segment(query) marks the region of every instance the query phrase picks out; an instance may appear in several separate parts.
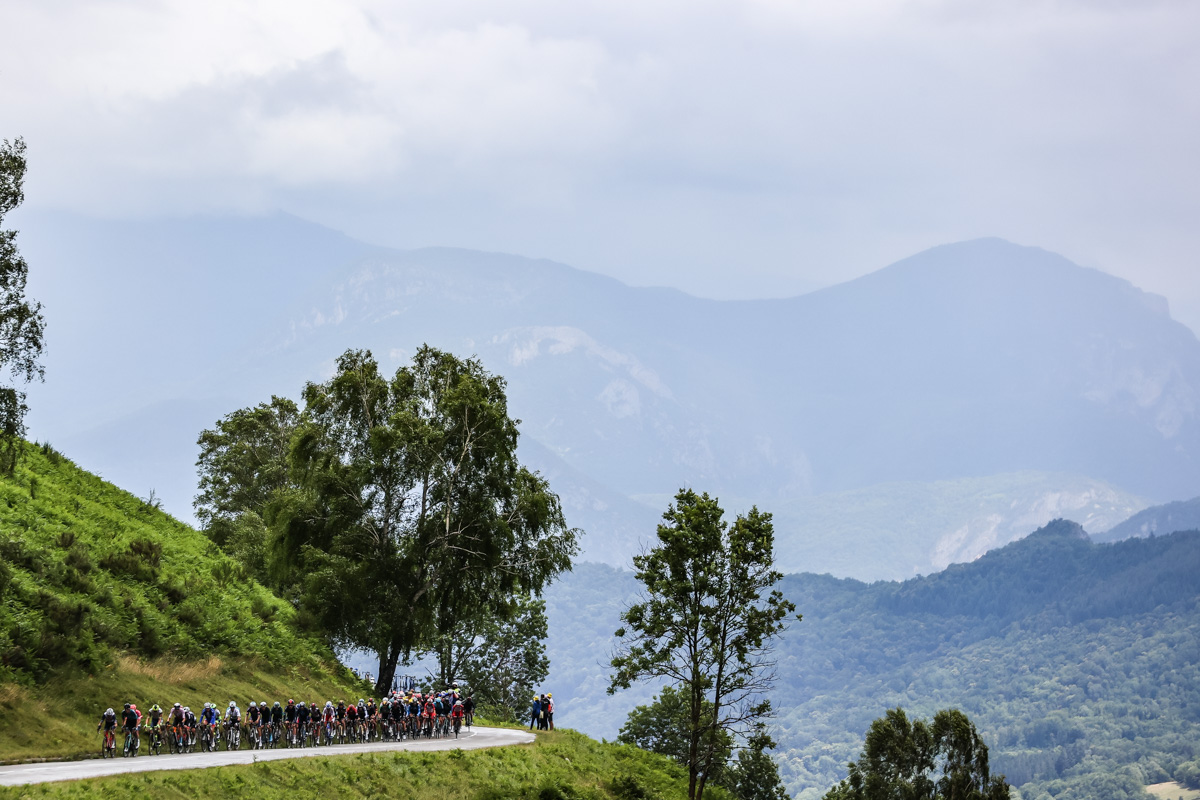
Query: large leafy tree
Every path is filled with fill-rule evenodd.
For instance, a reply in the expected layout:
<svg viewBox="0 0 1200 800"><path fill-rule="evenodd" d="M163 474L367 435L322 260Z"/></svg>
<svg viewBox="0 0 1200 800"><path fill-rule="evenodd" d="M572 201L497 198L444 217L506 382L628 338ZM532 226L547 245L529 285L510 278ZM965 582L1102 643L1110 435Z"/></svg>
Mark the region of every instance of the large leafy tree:
<svg viewBox="0 0 1200 800"><path fill-rule="evenodd" d="M911 720L897 707L873 722L867 734L864 749L858 761L850 763L848 777L825 795L825 800L878 800L883 797L907 800L1008 800L1011 789L1002 776L991 776L989 766L988 749L967 716L956 709L937 712L931 725L922 720Z"/></svg>
<svg viewBox="0 0 1200 800"><path fill-rule="evenodd" d="M774 681L772 645L796 607L773 588L782 576L774 567L772 516L754 508L728 525L716 498L681 489L657 529L657 546L634 558L637 579L645 586L642 598L621 615L625 626L615 633L622 641L612 658L609 694L643 679L665 679L686 697L687 768L689 773L689 799L700 800L708 781L725 764L728 737L745 733L771 712L764 695Z"/></svg>
<svg viewBox="0 0 1200 800"><path fill-rule="evenodd" d="M342 646L365 648L379 655L377 691L389 689L398 661L435 646L440 635L475 617L509 618L513 595L538 594L554 576L569 568L578 533L565 525L560 503L543 478L521 466L516 458L517 424L508 414L504 379L486 372L480 363L425 346L391 378L383 376L369 351L348 351L338 359L336 374L329 381L305 386L305 412L293 440L290 465L297 488L272 503L267 515L287 568L304 576L304 602Z"/></svg>
<svg viewBox="0 0 1200 800"><path fill-rule="evenodd" d="M40 304L27 299L25 295L28 272L28 264L21 255L16 244L17 231L3 229L4 217L24 201L23 184L26 172L25 143L19 138L14 141L0 140L0 369L7 369L13 385L0 385L0 469L9 474L14 470L25 430L26 394L15 385L42 379L44 372L39 360L43 350L44 323Z"/></svg>

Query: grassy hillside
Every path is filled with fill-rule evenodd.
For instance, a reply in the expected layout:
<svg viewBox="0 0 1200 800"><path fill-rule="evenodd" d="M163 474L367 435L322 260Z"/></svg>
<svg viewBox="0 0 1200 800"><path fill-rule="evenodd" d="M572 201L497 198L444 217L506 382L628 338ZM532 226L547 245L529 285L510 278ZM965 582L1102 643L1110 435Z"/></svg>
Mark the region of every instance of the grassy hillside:
<svg viewBox="0 0 1200 800"><path fill-rule="evenodd" d="M1023 800L1144 798L1142 787L1195 773L1200 767L1200 534L1188 533L1109 544L1092 544L1074 524L1060 522L970 563L925 578L870 584L810 574L785 577L781 588L805 616L784 637L778 649L775 734L784 781L801 798L815 798L844 775L847 761L857 757L870 722L897 705L926 718L940 708L959 707L975 721L992 750L992 766L1021 788ZM635 698L604 698L604 660L621 609L638 591L631 573L581 564L549 593L551 682L564 699L555 716L597 735L612 735Z"/></svg>
<svg viewBox="0 0 1200 800"><path fill-rule="evenodd" d="M0 477L0 759L70 755L93 750L94 720L105 707L130 700L147 709L150 704L218 702L285 699L304 690L322 699L362 692L319 637L305 631L293 608L250 579L200 533L162 513L155 504L126 493L78 467L48 446L29 445L14 477Z"/></svg>
<svg viewBox="0 0 1200 800"><path fill-rule="evenodd" d="M389 753L333 757L315 757L195 771L150 773L30 787L0 788L0 799L105 797L109 800L146 797L222 800L252 796L264 800L299 800L334 797L349 800L401 795L414 800L443 800L448 797L476 800L520 799L537 800L678 800L686 797L687 778L682 768L668 759L628 746L603 744L571 731L540 733L536 744L471 751L456 750L433 753ZM705 791L714 800L726 800L726 794L717 787Z"/></svg>

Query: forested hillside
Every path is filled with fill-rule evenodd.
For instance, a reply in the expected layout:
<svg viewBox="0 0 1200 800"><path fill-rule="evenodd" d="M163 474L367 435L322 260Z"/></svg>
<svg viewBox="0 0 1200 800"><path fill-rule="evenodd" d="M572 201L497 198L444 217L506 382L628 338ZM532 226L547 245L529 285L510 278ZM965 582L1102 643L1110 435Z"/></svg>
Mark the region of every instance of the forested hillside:
<svg viewBox="0 0 1200 800"><path fill-rule="evenodd" d="M975 721L992 749L993 767L1021 789L1023 798L1139 798L1142 785L1189 774L1200 751L1200 640L1196 630L1200 598L1200 532L1106 544L1091 543L1076 524L1060 521L982 558L924 578L870 584L809 574L788 576L781 586L805 617L785 635L778 652L780 680L773 698L782 771L791 791L814 798L844 775L846 762L857 756L866 728L889 707L901 706L923 716L950 706L961 708ZM584 564L550 593L552 681L570 700L562 706L564 721L598 735L613 735L624 711L602 697L603 656L622 604L636 589L630 573Z"/></svg>

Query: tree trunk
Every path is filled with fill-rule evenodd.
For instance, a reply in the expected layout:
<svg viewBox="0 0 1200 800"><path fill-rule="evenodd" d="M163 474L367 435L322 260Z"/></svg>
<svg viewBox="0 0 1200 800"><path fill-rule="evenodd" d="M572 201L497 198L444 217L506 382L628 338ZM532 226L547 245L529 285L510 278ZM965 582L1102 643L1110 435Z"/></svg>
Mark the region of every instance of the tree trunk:
<svg viewBox="0 0 1200 800"><path fill-rule="evenodd" d="M377 682L375 688L376 694L381 698L386 696L391 691L399 656L399 647L392 645L386 651L379 654L380 658Z"/></svg>

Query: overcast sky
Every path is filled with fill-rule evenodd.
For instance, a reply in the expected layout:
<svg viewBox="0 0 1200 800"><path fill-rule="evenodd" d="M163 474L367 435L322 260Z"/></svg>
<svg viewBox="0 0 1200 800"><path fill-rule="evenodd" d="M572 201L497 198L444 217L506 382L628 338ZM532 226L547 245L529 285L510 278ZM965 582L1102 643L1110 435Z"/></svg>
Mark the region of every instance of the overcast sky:
<svg viewBox="0 0 1200 800"><path fill-rule="evenodd" d="M28 206L122 216L288 211L373 242L404 247L442 244L549 257L635 283L671 285L708 297L780 296L853 277L932 245L990 234L1045 247L1169 297L1176 317L1200 329L1200 3L1108 0L819 0L513 0L506 2L326 0L163 1L0 0L0 138L25 137L29 147Z"/></svg>

